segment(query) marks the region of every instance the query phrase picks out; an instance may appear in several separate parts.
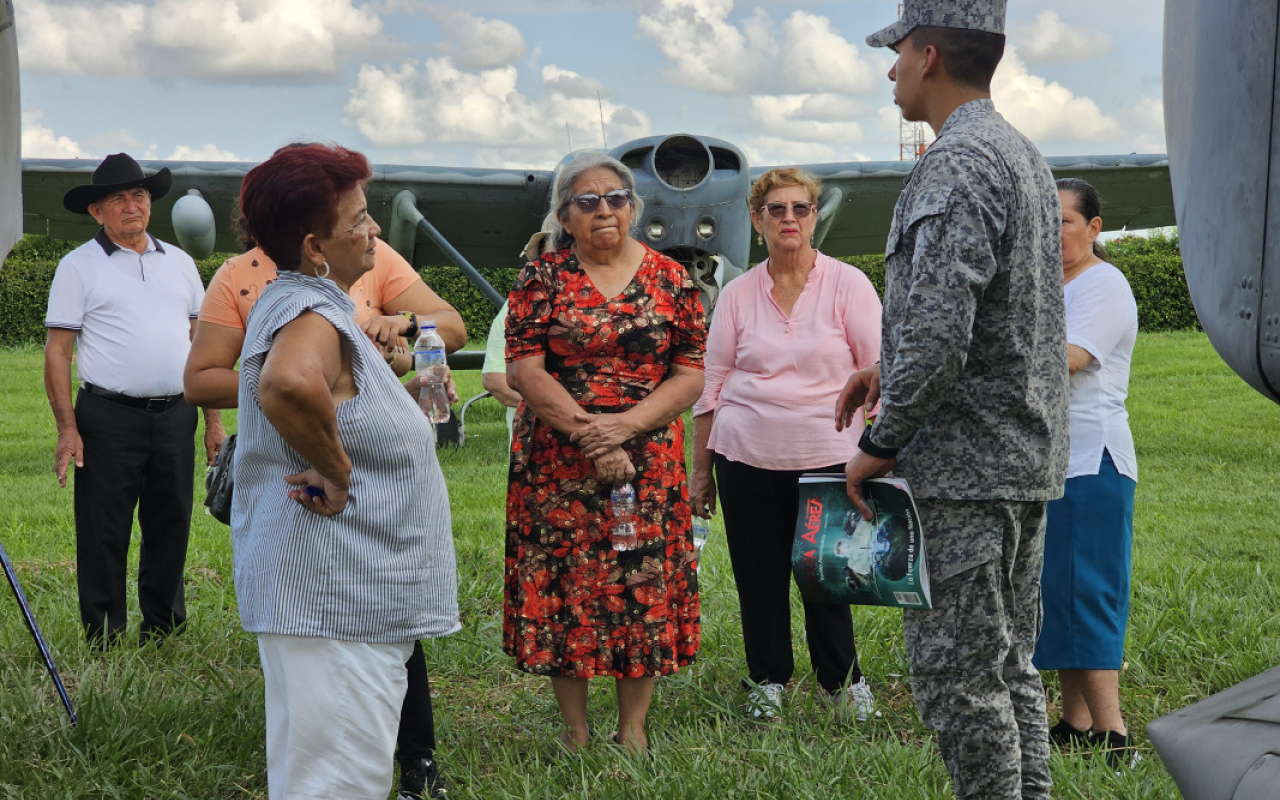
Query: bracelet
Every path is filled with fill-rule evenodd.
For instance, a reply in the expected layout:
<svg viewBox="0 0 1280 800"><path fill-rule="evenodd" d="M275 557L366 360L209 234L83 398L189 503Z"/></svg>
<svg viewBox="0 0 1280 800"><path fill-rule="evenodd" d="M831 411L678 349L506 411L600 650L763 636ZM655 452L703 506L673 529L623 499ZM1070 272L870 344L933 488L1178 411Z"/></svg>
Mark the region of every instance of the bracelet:
<svg viewBox="0 0 1280 800"><path fill-rule="evenodd" d="M416 313L409 311L404 311L399 313L409 321L410 327L403 335L407 338L411 339L416 337L420 330Z"/></svg>
<svg viewBox="0 0 1280 800"><path fill-rule="evenodd" d="M398 345L393 348L389 357L384 357L388 365L393 365L396 360L402 351Z"/></svg>

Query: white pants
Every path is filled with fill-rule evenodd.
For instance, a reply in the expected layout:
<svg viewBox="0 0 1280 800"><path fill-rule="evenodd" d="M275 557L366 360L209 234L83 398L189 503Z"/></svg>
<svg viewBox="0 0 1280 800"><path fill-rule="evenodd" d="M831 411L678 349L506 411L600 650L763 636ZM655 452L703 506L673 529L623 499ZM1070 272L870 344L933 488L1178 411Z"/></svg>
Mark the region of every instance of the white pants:
<svg viewBox="0 0 1280 800"><path fill-rule="evenodd" d="M368 644L313 637L259 634L259 648L265 683L268 783L270 800L331 798L345 800L385 800L392 787L397 730L407 683L406 663L412 652L412 643Z"/></svg>

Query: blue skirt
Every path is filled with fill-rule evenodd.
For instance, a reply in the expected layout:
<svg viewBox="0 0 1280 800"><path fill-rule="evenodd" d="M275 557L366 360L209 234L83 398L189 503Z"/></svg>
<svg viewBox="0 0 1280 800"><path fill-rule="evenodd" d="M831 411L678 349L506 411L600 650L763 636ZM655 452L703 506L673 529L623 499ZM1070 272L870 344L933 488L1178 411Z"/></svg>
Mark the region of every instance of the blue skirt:
<svg viewBox="0 0 1280 800"><path fill-rule="evenodd" d="M1042 670L1074 669L1117 670L1122 666L1124 640L1128 621L1135 481L1119 474L1108 451L1104 451L1098 475L1073 477L1066 481L1064 497L1048 503L1042 587L1043 625L1033 659L1035 667Z"/></svg>

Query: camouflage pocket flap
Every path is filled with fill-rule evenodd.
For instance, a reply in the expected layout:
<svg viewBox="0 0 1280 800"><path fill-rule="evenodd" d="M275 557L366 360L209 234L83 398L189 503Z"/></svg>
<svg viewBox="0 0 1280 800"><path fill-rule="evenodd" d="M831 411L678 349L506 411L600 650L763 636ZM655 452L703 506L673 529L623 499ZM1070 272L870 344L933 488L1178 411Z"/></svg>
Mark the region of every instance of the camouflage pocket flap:
<svg viewBox="0 0 1280 800"><path fill-rule="evenodd" d="M954 187L946 185L936 185L907 190L913 192L907 203L901 206L895 216L886 247L886 259L898 250L903 240L915 225L924 219L946 213Z"/></svg>

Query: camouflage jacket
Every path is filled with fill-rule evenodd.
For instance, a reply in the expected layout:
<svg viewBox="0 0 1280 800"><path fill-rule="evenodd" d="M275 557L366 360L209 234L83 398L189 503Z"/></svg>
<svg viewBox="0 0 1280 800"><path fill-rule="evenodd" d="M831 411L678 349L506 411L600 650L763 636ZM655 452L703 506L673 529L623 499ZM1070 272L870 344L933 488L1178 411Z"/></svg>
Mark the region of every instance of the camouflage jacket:
<svg viewBox="0 0 1280 800"><path fill-rule="evenodd" d="M1061 211L1053 176L1036 147L998 114L990 100L975 100L957 108L913 170L898 201L887 245L881 364L882 410L869 435L873 446L899 450L896 470L921 498L1045 500L1061 497L1068 459L1068 380L1060 235Z"/></svg>

